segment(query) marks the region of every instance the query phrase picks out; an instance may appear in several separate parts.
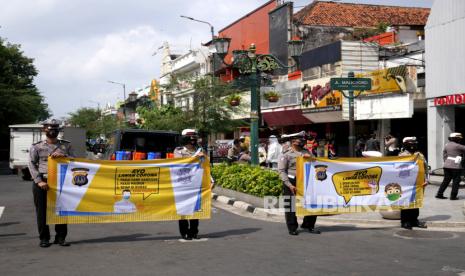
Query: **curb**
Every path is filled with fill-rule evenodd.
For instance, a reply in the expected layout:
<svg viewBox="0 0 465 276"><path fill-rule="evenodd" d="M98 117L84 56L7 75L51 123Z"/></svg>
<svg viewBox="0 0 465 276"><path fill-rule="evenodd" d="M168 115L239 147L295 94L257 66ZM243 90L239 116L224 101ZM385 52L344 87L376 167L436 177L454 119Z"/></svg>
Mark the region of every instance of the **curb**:
<svg viewBox="0 0 465 276"><path fill-rule="evenodd" d="M260 208L254 206L246 202L235 200L236 199L212 193L212 199L232 206L239 209L246 211L254 215L262 218L283 217L284 215L282 211L276 210ZM331 216L319 216L318 220L329 223L342 223L361 224L376 225L395 226L399 226L399 220L383 220L361 219L354 219L334 218ZM465 222L458 222L436 221L427 221L427 225L431 227L440 227L461 228L465 228Z"/></svg>

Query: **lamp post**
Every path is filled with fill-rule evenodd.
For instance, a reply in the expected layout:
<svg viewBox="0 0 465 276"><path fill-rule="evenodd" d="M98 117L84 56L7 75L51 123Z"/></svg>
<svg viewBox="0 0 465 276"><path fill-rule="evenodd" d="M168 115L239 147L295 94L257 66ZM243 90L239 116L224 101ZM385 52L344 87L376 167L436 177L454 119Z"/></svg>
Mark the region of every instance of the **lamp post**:
<svg viewBox="0 0 465 276"><path fill-rule="evenodd" d="M124 122L126 122L126 113L125 109L126 99L126 85L123 83L116 82L112 81L107 81L110 83L120 85L123 87L123 114Z"/></svg>
<svg viewBox="0 0 465 276"><path fill-rule="evenodd" d="M299 65L299 60L303 47L303 40L292 40L288 42L290 55L296 63L290 66L284 64L277 58L270 54L256 54L256 48L254 44L251 44L248 50L233 50L233 63L225 65L236 67L241 75L248 75L248 84L250 85L251 97L251 110L250 114L251 126L250 124L251 136L251 163L254 165L259 165L258 151L259 143L259 136L260 100L260 95L259 90L260 82L258 77L261 72L268 72L280 68L290 68ZM218 55L224 62L224 58L228 52L230 40L230 38L217 38L213 40Z"/></svg>

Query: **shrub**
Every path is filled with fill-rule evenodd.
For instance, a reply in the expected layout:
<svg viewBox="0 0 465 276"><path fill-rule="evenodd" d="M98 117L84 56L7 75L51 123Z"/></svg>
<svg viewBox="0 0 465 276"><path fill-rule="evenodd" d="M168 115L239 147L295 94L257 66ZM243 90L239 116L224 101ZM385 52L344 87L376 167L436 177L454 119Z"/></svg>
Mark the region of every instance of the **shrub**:
<svg viewBox="0 0 465 276"><path fill-rule="evenodd" d="M213 166L212 175L217 185L221 187L241 192L260 197L269 196L277 196L281 195L282 187L282 183L277 172L253 166L242 164L235 164L231 165L223 164Z"/></svg>

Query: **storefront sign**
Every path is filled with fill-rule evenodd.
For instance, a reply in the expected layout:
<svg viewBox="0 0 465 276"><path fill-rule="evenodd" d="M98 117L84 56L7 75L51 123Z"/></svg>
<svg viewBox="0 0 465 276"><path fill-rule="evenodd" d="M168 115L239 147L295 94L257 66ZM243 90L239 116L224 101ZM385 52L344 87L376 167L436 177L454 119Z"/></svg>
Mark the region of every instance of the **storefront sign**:
<svg viewBox="0 0 465 276"><path fill-rule="evenodd" d="M371 78L372 82L372 86L371 89L364 91L362 95L385 93L414 92L416 87L412 80L408 77L407 70L406 66L399 66L397 67L389 68L385 69L377 70L367 73L357 74L356 77L362 77Z"/></svg>
<svg viewBox="0 0 465 276"><path fill-rule="evenodd" d="M370 90L372 86L371 83L371 79L369 78L331 78L330 85L331 89L336 90Z"/></svg>
<svg viewBox="0 0 465 276"><path fill-rule="evenodd" d="M329 81L323 86L320 85L310 86L307 83L302 90L302 108L308 109L305 111L311 113L316 112L341 111L342 107L342 95L340 91L336 90L332 90Z"/></svg>
<svg viewBox="0 0 465 276"><path fill-rule="evenodd" d="M465 93L461 94L449 95L448 96L438 97L434 99L434 106L454 105L456 105L465 104Z"/></svg>

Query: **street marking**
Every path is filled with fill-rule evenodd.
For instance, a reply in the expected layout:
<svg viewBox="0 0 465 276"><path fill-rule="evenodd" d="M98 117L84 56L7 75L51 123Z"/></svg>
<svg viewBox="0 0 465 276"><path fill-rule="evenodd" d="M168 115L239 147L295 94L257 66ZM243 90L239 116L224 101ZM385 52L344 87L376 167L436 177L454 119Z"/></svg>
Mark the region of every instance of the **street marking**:
<svg viewBox="0 0 465 276"><path fill-rule="evenodd" d="M185 243L199 242L203 242L208 241L208 238L202 238L200 239L196 239L190 240L180 239L177 241Z"/></svg>
<svg viewBox="0 0 465 276"><path fill-rule="evenodd" d="M6 207L0 206L0 219L2 216L3 212L5 208Z"/></svg>

